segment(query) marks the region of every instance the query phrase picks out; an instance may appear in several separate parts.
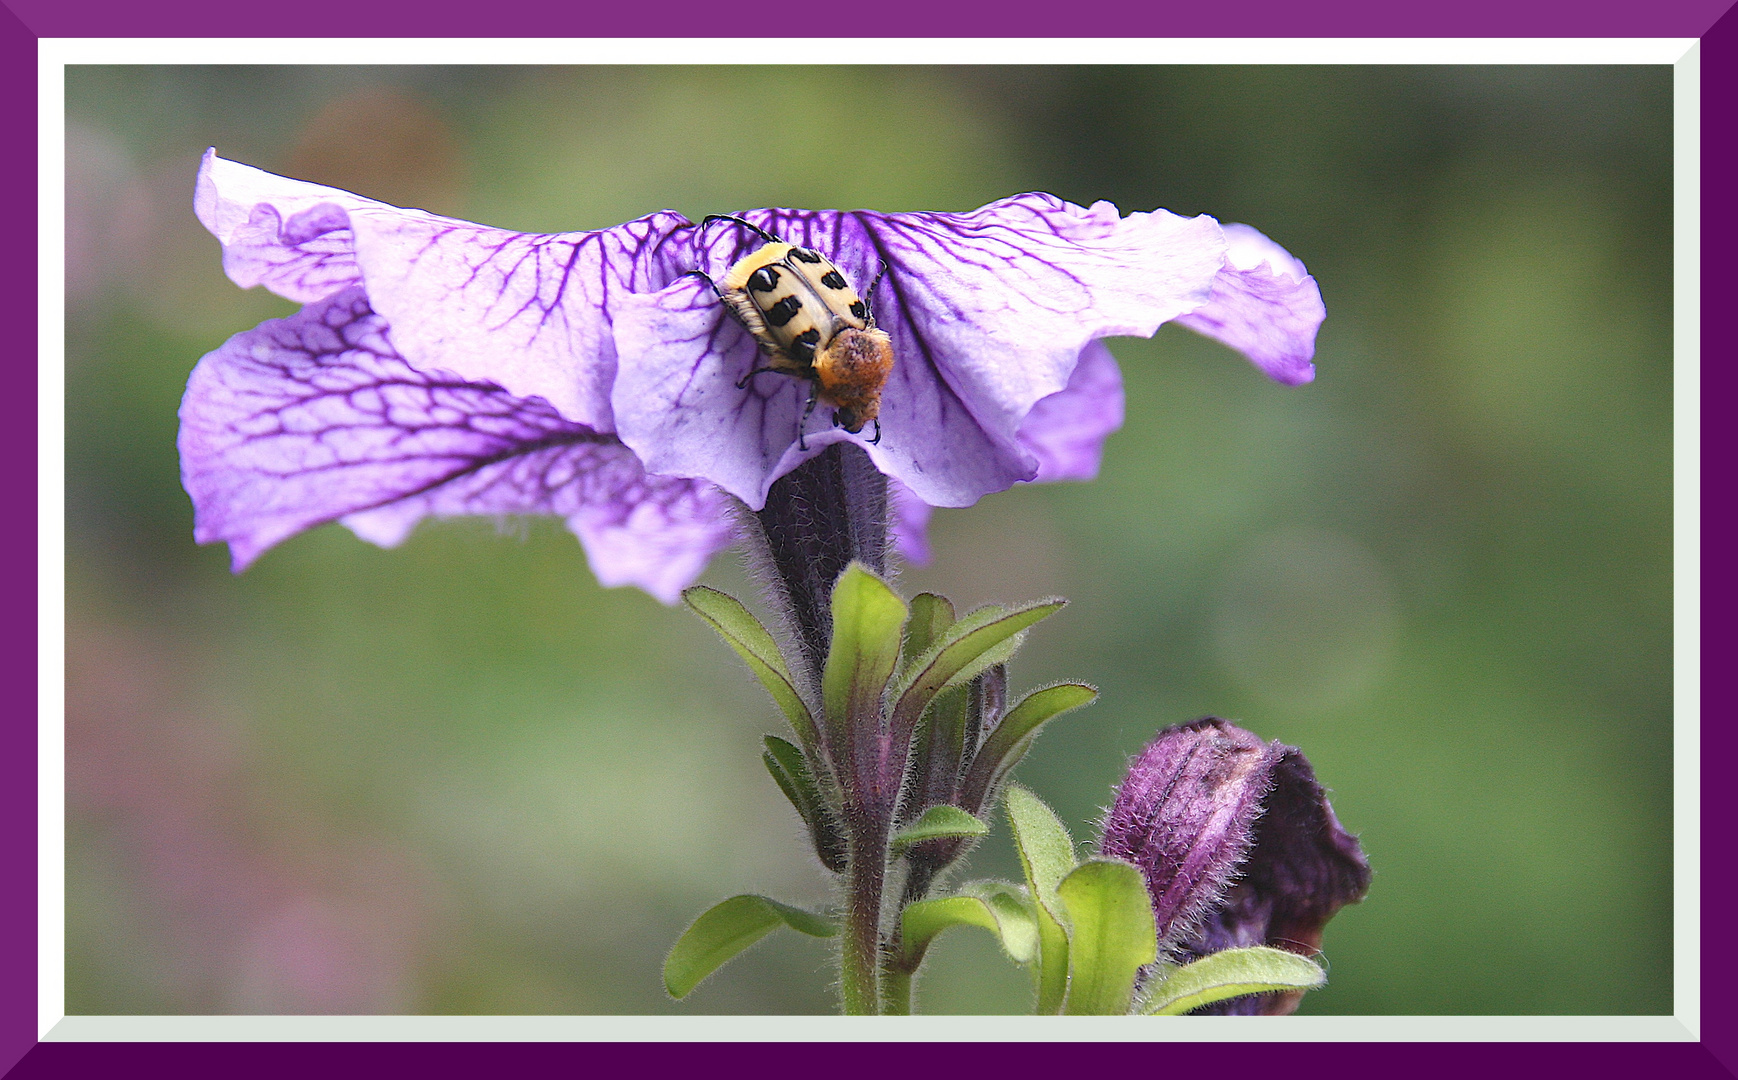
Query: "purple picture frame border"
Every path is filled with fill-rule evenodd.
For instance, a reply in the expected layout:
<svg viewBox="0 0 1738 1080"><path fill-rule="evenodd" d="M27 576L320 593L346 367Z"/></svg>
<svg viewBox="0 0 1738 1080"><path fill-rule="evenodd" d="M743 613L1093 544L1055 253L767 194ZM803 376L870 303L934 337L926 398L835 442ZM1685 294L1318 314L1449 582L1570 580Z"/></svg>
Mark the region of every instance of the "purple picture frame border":
<svg viewBox="0 0 1738 1080"><path fill-rule="evenodd" d="M1235 6L1200 4L1155 4L1137 0L1101 0L1086 19L1060 20L1057 4L1040 0L881 0L868 15L857 5L816 5L802 14L803 36L1063 37L1701 37L1732 4L1732 0L1478 0L1420 5L1380 0L1322 0L1314 5L1274 0L1247 0ZM409 37L773 37L791 28L748 18L743 7L696 0L665 0L654 10L631 4L577 4L548 0L512 0L484 5L463 0L299 0L290 24L280 8L218 0L177 0L172 4L136 4L118 0L3 0L33 37L284 36Z"/></svg>
<svg viewBox="0 0 1738 1080"><path fill-rule="evenodd" d="M1704 492L1717 492L1735 453L1711 422L1713 409L1738 387L1738 373L1714 297L1738 294L1738 273L1727 253L1738 245L1738 206L1710 195L1738 189L1738 12L1726 12L1734 0L1469 0L1423 8L1380 0L1330 0L1317 6L1267 0L1235 6L1155 6L1148 0L1107 0L1088 24L1058 27L1055 7L1024 0L890 0L867 26L855 7L806 19L805 34L848 36L912 31L927 37L1004 35L1013 27L1043 36L1694 37L1702 39L1702 339L1702 399ZM602 1073L765 1072L766 1046L746 1043L428 1044L360 1043L36 1043L37 484L35 467L0 474L0 497L20 518L0 539L0 682L15 688L0 733L0 863L10 870L0 897L0 1075L25 1078L160 1072L188 1076L244 1073L256 1077L371 1074L412 1070L425 1077L581 1067ZM779 1068L812 1064L834 1080L914 1067L957 1075L1005 1064L1029 1072L1092 1065L1167 1072L1192 1066L1257 1074L1270 1068L1292 1075L1465 1076L1475 1070L1528 1075L1738 1077L1738 1030L1726 1028L1738 990L1704 982L1702 1043L1621 1043L857 1044L801 1043L779 1050ZM332 27L347 36L669 36L740 36L758 33L736 7L672 0L652 15L633 5L476 4L438 0L303 0L292 33ZM182 0L170 8L112 0L4 0L0 10L0 145L12 145L14 162L37 162L37 39L44 37L279 36L286 28L280 7ZM1703 724L1702 888L1704 972L1720 970L1728 949L1719 915L1732 892L1737 810L1717 770L1738 756L1738 736L1720 724ZM34 403L38 334L35 260L0 262L0 302L11 315L16 363ZM1702 560L1703 655L1720 656L1725 625L1717 614L1738 592L1738 567ZM0 453L35 466L37 434L33 408L28 422L0 428ZM1717 665L1701 682L1704 717L1730 716L1734 690L1718 680ZM36 169L15 167L0 178L15 207L36 206ZM1713 551L1729 515L1720 499L1703 496L1702 543Z"/></svg>

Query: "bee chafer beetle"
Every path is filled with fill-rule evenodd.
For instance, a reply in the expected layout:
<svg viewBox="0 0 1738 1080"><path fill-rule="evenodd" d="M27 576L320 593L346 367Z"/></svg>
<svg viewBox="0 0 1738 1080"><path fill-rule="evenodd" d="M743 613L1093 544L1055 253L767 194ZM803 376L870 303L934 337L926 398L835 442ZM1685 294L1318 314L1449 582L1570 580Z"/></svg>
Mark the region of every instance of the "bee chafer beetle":
<svg viewBox="0 0 1738 1080"><path fill-rule="evenodd" d="M876 328L867 298L859 296L835 265L817 251L785 242L740 217L713 214L702 221L701 230L716 221L734 222L752 230L767 243L733 264L720 285L698 270L689 273L707 280L729 311L759 344L767 363L750 371L737 384L739 390L763 372L775 372L810 382L810 395L798 426L799 448L806 449L803 428L818 399L834 408L833 422L855 435L873 421L876 443L880 438L879 412L882 389L894 363L890 335ZM871 298L886 269L884 263L867 295Z"/></svg>

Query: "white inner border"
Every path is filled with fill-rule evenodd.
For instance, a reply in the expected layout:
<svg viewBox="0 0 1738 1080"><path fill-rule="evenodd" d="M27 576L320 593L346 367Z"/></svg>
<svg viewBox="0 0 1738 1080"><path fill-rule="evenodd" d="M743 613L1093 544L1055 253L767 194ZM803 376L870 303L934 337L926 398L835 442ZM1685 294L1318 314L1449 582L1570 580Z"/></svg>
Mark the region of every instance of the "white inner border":
<svg viewBox="0 0 1738 1080"><path fill-rule="evenodd" d="M1035 1023L1028 1017L845 1017L159 1016L65 1016L64 771L64 311L65 67L70 64L138 64L142 49L134 39L44 39L39 42L39 324L38 1013L39 1039L58 1041L655 1041L870 1040L1123 1041L1694 1041L1700 1037L1700 301L1700 49L1696 39L1114 39L1041 40L850 39L810 51L811 56L917 64L1263 64L1674 64L1674 919L1674 1016L1177 1018L1068 1017ZM595 64L716 62L719 43L705 39L153 39L146 51L151 64L284 64L289 56L320 64ZM733 41L732 63L766 63L791 55L788 41Z"/></svg>

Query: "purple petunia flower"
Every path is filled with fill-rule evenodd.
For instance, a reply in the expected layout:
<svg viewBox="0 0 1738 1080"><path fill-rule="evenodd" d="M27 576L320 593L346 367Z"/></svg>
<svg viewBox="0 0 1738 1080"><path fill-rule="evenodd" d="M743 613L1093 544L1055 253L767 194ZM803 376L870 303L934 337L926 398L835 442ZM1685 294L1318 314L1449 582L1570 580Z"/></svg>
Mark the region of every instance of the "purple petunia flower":
<svg viewBox="0 0 1738 1080"><path fill-rule="evenodd" d="M1164 322L1193 314L1195 329L1246 348L1264 369L1290 383L1310 379L1314 337L1324 312L1316 286L1295 260L1250 228L1235 234L1245 266L1228 262L1227 232L1210 217L1182 218L1162 210L1121 216L1109 202L1086 209L1045 194L1027 193L963 214L761 210L742 215L766 232L814 249L833 262L850 282L871 283L884 262L887 274L871 303L875 321L891 335L896 361L882 397L882 440L816 423L801 441L796 434L807 391L790 380L762 379L745 392L734 383L756 365L756 344L730 320L705 281L685 276L666 289L626 296L615 310L617 351L634 359L619 370L613 399L621 438L657 473L706 477L757 509L773 481L832 442L849 440L865 447L878 467L929 506L967 506L988 493L1039 478L1047 463L1058 477L1094 474L1108 416L1121 412L1120 383L1099 338L1151 334ZM763 241L746 230L715 227L700 237L693 264L715 278ZM1085 358L1088 378L1072 382Z"/></svg>
<svg viewBox="0 0 1738 1080"><path fill-rule="evenodd" d="M1121 423L1121 379L1101 337L1150 333L1172 318L1233 345L1281 382L1307 382L1322 305L1314 282L1295 259L1251 229L1157 211L1122 216L1107 202L1084 209L1047 195L1021 195L963 214L758 210L743 216L765 230L818 250L861 290L887 265L872 302L875 321L892 339L896 363L882 394L880 442L833 427L822 409L798 439L807 388L781 375L735 386L756 365L757 346L693 269L717 279L763 241L738 225L700 229L669 210L601 231L524 235L396 207L231 163L208 151L199 174L195 211L222 244L225 269L239 286L263 285L307 308L234 337L199 363L183 402L180 446L200 542L229 541L237 569L293 533L336 519L375 543L397 543L423 516L561 514L580 537L602 582L637 584L669 602L733 536L725 492L758 510L774 480L838 440L856 441L895 484L902 547L919 554L929 506L961 506L1020 481L1094 476L1103 439Z"/></svg>
<svg viewBox="0 0 1738 1080"><path fill-rule="evenodd" d="M1307 760L1298 749L1263 739L1227 721L1209 718L1162 730L1132 762L1103 825L1100 853L1136 864L1143 872L1151 898L1161 951L1184 961L1230 948L1266 945L1307 953L1319 950L1324 926L1342 906L1361 900L1370 885L1370 868L1356 838L1343 830ZM1213 1007L1216 1012L1288 1012L1297 1005L1294 994L1238 999Z"/></svg>

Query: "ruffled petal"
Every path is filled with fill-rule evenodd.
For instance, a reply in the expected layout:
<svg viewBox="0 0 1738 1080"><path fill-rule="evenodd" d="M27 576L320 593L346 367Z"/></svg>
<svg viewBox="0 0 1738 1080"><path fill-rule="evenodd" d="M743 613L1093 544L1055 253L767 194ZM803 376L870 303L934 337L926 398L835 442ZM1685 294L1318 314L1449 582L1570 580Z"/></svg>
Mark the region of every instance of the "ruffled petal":
<svg viewBox="0 0 1738 1080"><path fill-rule="evenodd" d="M612 398L618 433L651 470L667 475L705 477L757 509L763 507L770 483L810 456L797 452L797 428L806 397L793 380L777 375L762 375L745 389L736 388L737 379L754 367L759 348L749 335L725 316L711 287L690 276L660 293L623 296L616 308L615 335L618 352L631 360L619 368ZM823 428L807 441L809 449L816 452L845 436L843 432Z"/></svg>
<svg viewBox="0 0 1738 1080"><path fill-rule="evenodd" d="M200 171L195 204L200 219L224 245L225 270L241 286L263 285L291 299L308 303L355 284L365 286L371 307L394 327L394 341L403 356L423 370L439 369L473 381L489 381L521 397L542 397L568 419L600 431L614 430L609 398L617 361L609 308L624 291L663 289L682 268L675 260L689 245L671 245L672 238L692 227L681 215L666 211L594 233L527 234L487 227L368 200L344 191L283 178L219 158L209 150Z"/></svg>
<svg viewBox="0 0 1738 1080"><path fill-rule="evenodd" d="M931 562L932 554L927 535L927 529L934 510L895 478L890 478L888 485L891 533L894 546L908 562L916 566L926 566Z"/></svg>
<svg viewBox="0 0 1738 1080"><path fill-rule="evenodd" d="M658 254L666 237L689 224L683 216L665 211L602 231L553 234L525 234L403 212L377 212L353 216L358 252L371 305L393 325L395 343L420 366L444 369L467 379L493 382L522 397L542 397L569 419L606 432L615 428L609 399L618 364L609 309L623 294L666 286L670 276Z"/></svg>
<svg viewBox="0 0 1738 1080"><path fill-rule="evenodd" d="M880 470L898 478L929 505L960 506L1038 474L1040 460L1017 437L1036 403L1064 389L1085 347L1102 336L1152 333L1159 325L1206 303L1225 256L1224 235L1211 217L1186 219L1161 211L1122 216L1107 202L1086 209L1045 194L1027 194L963 214L755 211L743 215L776 236L821 251L861 290L867 290L884 260L887 274L871 300L876 321L892 338L896 364L883 391L880 444L832 428L824 415L812 420L800 451L797 424L809 389L797 380L765 375L744 391L733 384L754 366L756 346L696 280L625 300L614 310L618 352L634 360L622 367L613 398L619 432L654 471L709 478L757 509L773 480L834 441L850 437L866 447ZM739 227L723 225L704 233L694 264L716 278L763 241Z"/></svg>
<svg viewBox="0 0 1738 1080"><path fill-rule="evenodd" d="M361 288L354 287L231 338L197 365L182 403L180 442L184 484L194 502L196 540L228 542L238 572L273 544L315 525L339 519L365 539L387 546L400 542L426 516L550 514L564 517L585 544L594 569L604 584L636 584L668 604L734 536L724 496L702 482L649 475L620 440L564 418L545 402L515 396L496 386L423 372L401 357Z"/></svg>
<svg viewBox="0 0 1738 1080"><path fill-rule="evenodd" d="M354 238L349 226L349 212L377 204L347 192L278 176L217 157L215 149L206 150L197 179L194 205L197 218L221 242L225 272L240 288L263 286L286 298L305 304L361 282L362 276L355 259Z"/></svg>
<svg viewBox="0 0 1738 1080"><path fill-rule="evenodd" d="M1290 383L1311 379L1314 333L1323 316L1319 292L1300 263L1255 230L1157 211L1123 216L1107 202L1086 209L1045 194L1021 195L963 214L761 210L745 215L762 228L823 252L862 291L884 265L887 274L869 300L893 343L895 365L883 390L877 443L834 427L825 407L805 419L808 383L772 374L738 390L734 383L757 364L759 348L690 269L717 277L763 241L746 229L724 222L704 233L668 210L596 233L525 234L457 221L250 169L207 153L194 200L200 218L221 242L231 278L309 303L360 285L371 310L391 324L397 354L422 373L495 386L520 399L541 398L563 418L598 433L616 432L653 473L713 481L757 509L774 480L835 441L854 440L927 506L962 506L1023 480L1091 476L1099 443L1121 420L1114 365L1094 342L1118 334L1147 334L1173 318L1242 350L1274 378ZM1096 380L1097 394L1072 394L1077 367Z"/></svg>
<svg viewBox="0 0 1738 1080"><path fill-rule="evenodd" d="M1019 430L1020 445L1039 460L1038 471L1032 482L1095 479L1099 470L1104 440L1121 426L1124 418L1124 400L1120 368L1103 342L1092 342L1084 349L1066 388L1037 402ZM924 566L932 559L926 530L934 510L895 478L889 483L893 539L898 550L913 565Z"/></svg>
<svg viewBox="0 0 1738 1080"><path fill-rule="evenodd" d="M1097 477L1105 439L1122 426L1124 415L1123 385L1117 362L1103 342L1093 341L1083 350L1066 388L1037 402L1019 428L1019 443L1039 461L1035 482L1062 480L1091 480Z"/></svg>
<svg viewBox="0 0 1738 1080"><path fill-rule="evenodd" d="M1317 332L1326 315L1318 285L1301 262L1260 232L1246 225L1233 224L1222 227L1229 245L1226 264L1215 280L1208 304L1179 318L1179 323L1242 352L1269 377L1288 385L1304 384L1314 379L1313 359Z"/></svg>

